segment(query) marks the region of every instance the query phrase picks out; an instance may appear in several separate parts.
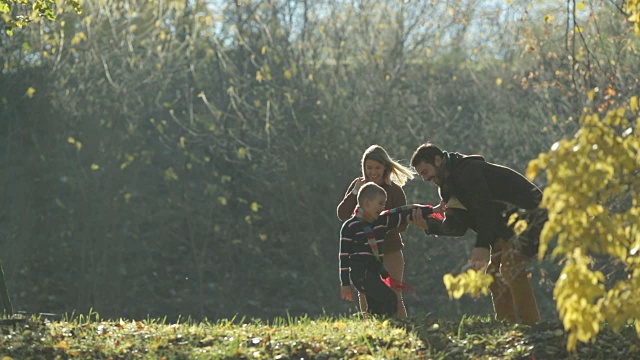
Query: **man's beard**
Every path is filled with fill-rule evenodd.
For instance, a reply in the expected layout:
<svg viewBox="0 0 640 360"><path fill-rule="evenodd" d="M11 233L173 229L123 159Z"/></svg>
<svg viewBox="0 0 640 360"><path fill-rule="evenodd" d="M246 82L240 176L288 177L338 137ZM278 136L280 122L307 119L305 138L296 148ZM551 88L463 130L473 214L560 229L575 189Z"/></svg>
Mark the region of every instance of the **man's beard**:
<svg viewBox="0 0 640 360"><path fill-rule="evenodd" d="M436 180L437 178L436 184L441 187L447 174L446 168L441 164L437 166L434 165L434 166L436 170Z"/></svg>

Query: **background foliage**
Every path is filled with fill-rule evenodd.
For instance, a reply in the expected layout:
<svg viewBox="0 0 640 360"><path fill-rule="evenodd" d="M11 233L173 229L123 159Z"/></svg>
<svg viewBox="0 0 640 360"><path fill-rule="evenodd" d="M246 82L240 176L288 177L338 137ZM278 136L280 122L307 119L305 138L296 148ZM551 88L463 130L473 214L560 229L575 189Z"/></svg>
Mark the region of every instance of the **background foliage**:
<svg viewBox="0 0 640 360"><path fill-rule="evenodd" d="M221 318L238 314L267 318L287 314L348 313L355 308L339 299L336 263L338 221L334 211L349 182L358 174L360 153L373 142L384 146L394 158L406 160L418 144L431 140L448 150L479 154L524 173L528 161L578 130L583 109L602 114L637 93L638 39L633 35L633 2L543 3L461 0L441 4L434 2L311 0L284 1L258 0L177 2L90 0L82 3L82 13L59 12L56 22L40 21L1 37L0 172L0 250L11 296L17 310L56 312L96 310L106 317L187 316ZM411 228L405 233L407 281L417 288L406 296L410 313L429 312L453 316L490 313L490 299L449 301L441 276L462 271L474 238L428 238ZM552 291L561 269L555 261L545 260L531 269L546 317L556 317ZM410 202L436 203L435 189L415 180L404 187ZM616 279L617 264L603 257L603 283ZM540 178L537 183L545 188L549 178Z"/></svg>

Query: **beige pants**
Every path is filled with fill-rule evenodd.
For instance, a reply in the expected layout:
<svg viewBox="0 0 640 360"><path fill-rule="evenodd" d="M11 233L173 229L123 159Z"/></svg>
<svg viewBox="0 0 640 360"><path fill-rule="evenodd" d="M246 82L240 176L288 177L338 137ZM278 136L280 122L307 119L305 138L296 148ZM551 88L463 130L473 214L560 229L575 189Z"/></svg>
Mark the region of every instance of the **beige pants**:
<svg viewBox="0 0 640 360"><path fill-rule="evenodd" d="M487 269L487 273L493 276L494 282L490 287L496 319L515 323L519 321L526 324L532 325L540 320L540 316L537 304L526 270L527 265L531 258L526 256L515 250L511 244L499 238L491 249L491 261Z"/></svg>
<svg viewBox="0 0 640 360"><path fill-rule="evenodd" d="M404 259L402 250L388 254L384 253L384 264L391 277L398 280L403 280L404 268ZM402 291L393 290L397 294L398 304L397 318L404 319L408 316L407 315L406 309L404 304ZM358 295L360 306L363 312L366 312L367 308L366 298L363 293L358 293Z"/></svg>

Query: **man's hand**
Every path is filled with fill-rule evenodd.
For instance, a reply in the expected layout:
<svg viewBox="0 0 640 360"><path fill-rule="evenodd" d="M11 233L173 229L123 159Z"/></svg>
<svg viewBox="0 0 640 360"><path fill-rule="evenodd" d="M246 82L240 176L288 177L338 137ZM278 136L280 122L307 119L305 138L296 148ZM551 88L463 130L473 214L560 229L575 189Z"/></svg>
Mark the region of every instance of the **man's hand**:
<svg viewBox="0 0 640 360"><path fill-rule="evenodd" d="M354 301L354 296L353 291L350 285L346 285L348 286L341 286L341 298L348 301Z"/></svg>
<svg viewBox="0 0 640 360"><path fill-rule="evenodd" d="M428 226L426 220L423 218L421 208L417 208L413 210L411 215L406 215L408 216L407 223L411 225L415 226L421 229L429 231L428 230Z"/></svg>
<svg viewBox="0 0 640 360"><path fill-rule="evenodd" d="M447 209L446 202L442 201L441 200L440 204L434 207L433 208L433 213L446 213L447 211Z"/></svg>
<svg viewBox="0 0 640 360"><path fill-rule="evenodd" d="M490 253L489 249L481 247L475 247L472 251L470 258L470 262L473 269L477 271L486 269L489 263L490 259Z"/></svg>

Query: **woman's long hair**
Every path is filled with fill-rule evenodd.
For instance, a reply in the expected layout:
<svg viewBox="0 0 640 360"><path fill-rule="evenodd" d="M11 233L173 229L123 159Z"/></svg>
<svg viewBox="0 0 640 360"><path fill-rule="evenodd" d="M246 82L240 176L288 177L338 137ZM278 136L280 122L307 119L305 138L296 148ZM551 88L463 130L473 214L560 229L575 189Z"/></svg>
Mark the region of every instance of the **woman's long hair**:
<svg viewBox="0 0 640 360"><path fill-rule="evenodd" d="M366 149L362 157L361 164L363 177L366 177L365 166L365 162L368 160L373 160L383 164L385 168L384 173L384 181L387 185L391 185L392 181L401 187L405 185L407 181L414 178L414 172L391 158L385 150L385 149L378 145L372 145Z"/></svg>

